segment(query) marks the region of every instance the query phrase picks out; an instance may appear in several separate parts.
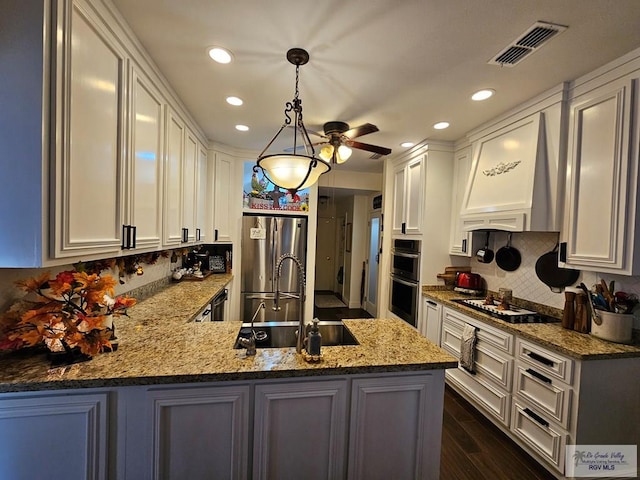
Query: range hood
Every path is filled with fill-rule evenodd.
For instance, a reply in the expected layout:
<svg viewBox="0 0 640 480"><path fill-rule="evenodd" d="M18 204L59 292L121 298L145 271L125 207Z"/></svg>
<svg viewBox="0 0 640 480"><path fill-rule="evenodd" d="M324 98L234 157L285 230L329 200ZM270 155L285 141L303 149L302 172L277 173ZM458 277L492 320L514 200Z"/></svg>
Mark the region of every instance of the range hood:
<svg viewBox="0 0 640 480"><path fill-rule="evenodd" d="M463 231L481 230L528 231L559 231L559 217L556 206L559 198L558 183L559 163L558 146L551 148L552 154L548 151L548 137L554 142L562 143L559 134L549 136L545 124L545 112L539 112L507 125L492 133L473 140L473 160L460 214ZM560 131L560 114L559 108L556 116L552 115L553 130Z"/></svg>

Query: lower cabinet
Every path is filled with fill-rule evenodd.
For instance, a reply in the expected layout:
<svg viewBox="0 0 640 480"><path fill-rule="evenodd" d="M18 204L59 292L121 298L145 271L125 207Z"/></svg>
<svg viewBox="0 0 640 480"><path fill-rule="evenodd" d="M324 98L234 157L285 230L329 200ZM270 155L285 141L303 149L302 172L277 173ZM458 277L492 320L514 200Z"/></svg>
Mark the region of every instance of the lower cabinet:
<svg viewBox="0 0 640 480"><path fill-rule="evenodd" d="M107 393L80 394L58 394L38 395L34 394L26 395L7 394L0 397L0 477L15 480L27 479L104 480L110 477L108 460L109 434L107 421L109 404Z"/></svg>
<svg viewBox="0 0 640 480"><path fill-rule="evenodd" d="M192 480L217 478L232 479L247 479L248 463L249 416L250 392L249 386L183 388L164 390L153 390L148 393L147 399L150 412L151 470L151 479L179 479L183 478Z"/></svg>
<svg viewBox="0 0 640 480"><path fill-rule="evenodd" d="M349 440L348 479L376 480L397 479L438 479L441 448L443 400L444 391L443 370L434 370L432 374L397 377L353 379L352 383L351 414Z"/></svg>
<svg viewBox="0 0 640 480"><path fill-rule="evenodd" d="M312 480L344 478L347 423L347 380L315 381L256 385L255 398L253 476L254 480L271 479L294 479L301 478Z"/></svg>
<svg viewBox="0 0 640 480"><path fill-rule="evenodd" d="M214 478L268 480L304 479L332 480L337 479L370 480L395 478L410 479L439 479L444 387L444 370L433 370L425 372L327 376L300 378L139 387L118 388L118 479L178 479L201 480Z"/></svg>

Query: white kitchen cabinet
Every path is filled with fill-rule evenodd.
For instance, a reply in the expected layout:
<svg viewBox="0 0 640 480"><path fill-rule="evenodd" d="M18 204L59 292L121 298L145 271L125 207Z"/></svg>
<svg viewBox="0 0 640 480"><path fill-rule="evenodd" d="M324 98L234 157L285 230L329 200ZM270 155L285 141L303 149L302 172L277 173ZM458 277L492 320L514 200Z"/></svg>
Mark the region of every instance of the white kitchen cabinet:
<svg viewBox="0 0 640 480"><path fill-rule="evenodd" d="M157 248L161 245L162 223L162 172L164 117L164 101L159 91L147 77L136 67L132 67L131 72L130 135L129 190L126 225L134 227L134 242L129 244L125 241L123 245L130 248L147 249Z"/></svg>
<svg viewBox="0 0 640 480"><path fill-rule="evenodd" d="M168 107L166 119L166 139L164 163L163 228L163 246L178 246L185 241L184 232L182 224L182 169L184 153L185 125L172 109Z"/></svg>
<svg viewBox="0 0 640 480"><path fill-rule="evenodd" d="M442 305L429 299L424 299L423 311L418 321L418 329L422 335L440 347L442 320Z"/></svg>
<svg viewBox="0 0 640 480"><path fill-rule="evenodd" d="M454 385L461 393L494 417L500 423L508 428L511 409L511 389L513 362L513 349L514 339L513 335L494 328L449 308L443 308L442 347L457 358L459 358L462 335L465 323L476 327L477 340L475 354L475 375L460 367L446 371L446 377L449 383Z"/></svg>
<svg viewBox="0 0 640 480"><path fill-rule="evenodd" d="M183 243L194 243L196 239L196 196L197 192L196 173L199 161L199 148L198 141L192 131L188 127L185 129L184 150L184 155L182 167L182 211L181 215L183 232Z"/></svg>
<svg viewBox="0 0 640 480"><path fill-rule="evenodd" d="M640 125L636 120L640 110L638 83L640 76L640 65L638 71L595 88L586 85L579 88L570 105L569 164L567 171L567 200L565 208L565 226L562 236L560 259L565 262L565 266L585 270L630 275L640 273L640 253L636 247L639 229L638 210L638 139L640 135Z"/></svg>
<svg viewBox="0 0 640 480"><path fill-rule="evenodd" d="M442 380L443 370L434 370L430 374L354 379L351 390L351 407L348 479L432 479L439 478L442 426L442 415L444 388Z"/></svg>
<svg viewBox="0 0 640 480"><path fill-rule="evenodd" d="M240 206L241 198L235 199L233 193L238 190L234 187L234 158L227 154L222 152L213 152L214 158L214 166L213 175L214 179L213 224L213 242L231 242L233 239L233 221L234 217L233 213L237 211L236 203Z"/></svg>
<svg viewBox="0 0 640 480"><path fill-rule="evenodd" d="M208 173L209 169L208 154L207 150L200 142L198 145L198 155L196 171L196 221L195 226L196 230L195 237L195 242L206 242L209 238L208 232L211 227L211 222L209 221L211 214L211 210L212 188L210 188L209 177Z"/></svg>
<svg viewBox="0 0 640 480"><path fill-rule="evenodd" d="M55 52L56 60L55 154L54 169L56 187L53 194L54 256L58 258L92 254L118 254L121 248L124 219L125 159L125 104L127 61L124 50L112 33L96 16L87 3L81 0L75 0L68 2L58 2L58 23L64 26Z"/></svg>
<svg viewBox="0 0 640 480"><path fill-rule="evenodd" d="M219 478L243 480L248 477L249 423L250 387L246 385L230 386L221 385L194 388L152 389L147 394L148 415L150 415L151 465L144 471L151 472L150 479L186 478L193 480ZM140 445L134 448L140 453Z"/></svg>
<svg viewBox="0 0 640 480"><path fill-rule="evenodd" d="M395 167L394 172L393 209L392 234L420 234L422 226L423 205L423 193L425 181L423 175L423 163L425 160L423 154L417 158L410 160Z"/></svg>
<svg viewBox="0 0 640 480"><path fill-rule="evenodd" d="M83 479L105 480L109 478L108 449L109 444L108 417L109 407L107 393L75 394L57 392L53 394L9 394L0 399L0 448L0 465L2 465L2 478L13 479Z"/></svg>
<svg viewBox="0 0 640 480"><path fill-rule="evenodd" d="M464 196L471 168L472 156L472 150L470 145L455 152L454 157L454 167L453 172L451 225L450 242L449 254L454 255L470 257L472 249L471 244L472 233L464 230L460 216Z"/></svg>
<svg viewBox="0 0 640 480"><path fill-rule="evenodd" d="M253 478L257 480L286 478L329 479L344 478L346 466L344 454L346 447L347 419L347 380L335 380L333 381L308 381L257 385L255 397L255 418L253 468Z"/></svg>

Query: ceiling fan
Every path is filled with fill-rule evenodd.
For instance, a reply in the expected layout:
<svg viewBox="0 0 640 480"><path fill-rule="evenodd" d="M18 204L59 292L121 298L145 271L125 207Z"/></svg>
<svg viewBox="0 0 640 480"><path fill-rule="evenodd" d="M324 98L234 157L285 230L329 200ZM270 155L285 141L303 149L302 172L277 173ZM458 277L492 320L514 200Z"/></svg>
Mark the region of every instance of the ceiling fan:
<svg viewBox="0 0 640 480"><path fill-rule="evenodd" d="M340 164L345 162L352 154L351 148L354 148L371 152L374 154L372 158L379 158L392 152L389 148L363 143L352 139L365 135L379 131L378 127L372 124L367 123L351 129L347 123L339 121L330 121L323 124L324 135L314 132L310 132L326 139L325 141L315 143L312 145L324 145L319 152L319 156L325 160Z"/></svg>

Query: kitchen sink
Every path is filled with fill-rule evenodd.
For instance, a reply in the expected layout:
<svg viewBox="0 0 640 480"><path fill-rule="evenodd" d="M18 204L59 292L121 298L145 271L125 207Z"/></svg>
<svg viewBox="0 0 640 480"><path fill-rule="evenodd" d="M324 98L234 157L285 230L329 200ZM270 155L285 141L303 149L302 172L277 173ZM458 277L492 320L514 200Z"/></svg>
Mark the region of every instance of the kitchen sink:
<svg viewBox="0 0 640 480"><path fill-rule="evenodd" d="M295 322L266 322L254 323L254 330L256 333L256 348L274 348L295 347L297 339L296 333L298 329L299 324L296 320ZM358 345L359 343L353 335L341 321L320 321L318 324L320 333L322 337L322 347L346 345ZM237 337L249 338L251 334L251 323L243 323ZM234 349L242 348L236 338Z"/></svg>

